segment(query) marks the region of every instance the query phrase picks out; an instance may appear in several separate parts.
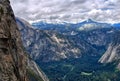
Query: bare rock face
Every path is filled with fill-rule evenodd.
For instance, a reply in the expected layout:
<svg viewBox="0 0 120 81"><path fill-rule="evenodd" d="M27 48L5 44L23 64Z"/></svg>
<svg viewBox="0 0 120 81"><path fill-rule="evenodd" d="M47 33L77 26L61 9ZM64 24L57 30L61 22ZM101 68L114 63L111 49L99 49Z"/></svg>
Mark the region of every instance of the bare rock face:
<svg viewBox="0 0 120 81"><path fill-rule="evenodd" d="M9 0L0 0L0 81L28 81L26 73L26 61L24 56L24 52L22 44L20 37L20 34L17 27L14 16L13 12L11 8Z"/></svg>
<svg viewBox="0 0 120 81"><path fill-rule="evenodd" d="M48 77L45 75L45 74L35 62L30 58L28 58L27 61L28 65L27 63L28 68L27 66L28 72L27 73L29 76L30 81L49 81ZM30 75L35 75L33 76Z"/></svg>
<svg viewBox="0 0 120 81"><path fill-rule="evenodd" d="M112 42L111 42L106 51L100 59L99 62L102 63L109 63L115 61L117 61L118 63L118 64L117 68L120 69L120 60L119 62L120 59L120 31L119 30L115 32L113 38Z"/></svg>
<svg viewBox="0 0 120 81"><path fill-rule="evenodd" d="M103 63L107 63L112 62L119 59L120 58L119 55L118 51L120 47L120 45L119 44L115 46L114 46L110 44L107 50L100 59L99 62Z"/></svg>
<svg viewBox="0 0 120 81"><path fill-rule="evenodd" d="M80 49L79 49L73 45L72 44L69 39L68 39L63 35L53 31L47 31L36 29L29 24L29 23L24 20L20 18L16 18L17 24L22 36L21 35L23 42L23 44L26 49L29 53L31 57L35 60L41 61L43 62L58 61L62 59L70 58L75 57L73 58L77 58L81 56L81 52Z"/></svg>

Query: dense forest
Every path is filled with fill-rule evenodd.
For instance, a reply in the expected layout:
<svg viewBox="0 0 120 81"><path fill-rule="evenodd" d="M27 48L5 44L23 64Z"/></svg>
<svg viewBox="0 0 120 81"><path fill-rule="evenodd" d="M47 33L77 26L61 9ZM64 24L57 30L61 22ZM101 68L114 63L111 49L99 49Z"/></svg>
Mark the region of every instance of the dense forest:
<svg viewBox="0 0 120 81"><path fill-rule="evenodd" d="M108 64L104 64L98 63L98 57L84 57L80 59L63 60L58 62L57 61L55 62L42 63L38 62L38 65L39 63L41 67L48 76L50 79L50 81L120 81L120 76L119 78L120 72L117 68L115 68L117 64L117 62L110 63Z"/></svg>

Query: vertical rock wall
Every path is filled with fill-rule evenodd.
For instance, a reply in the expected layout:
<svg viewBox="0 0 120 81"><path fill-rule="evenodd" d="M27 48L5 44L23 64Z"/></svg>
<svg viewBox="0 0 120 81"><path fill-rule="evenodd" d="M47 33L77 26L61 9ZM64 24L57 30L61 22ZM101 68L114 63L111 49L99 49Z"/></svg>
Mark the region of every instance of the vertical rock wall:
<svg viewBox="0 0 120 81"><path fill-rule="evenodd" d="M26 61L24 56L24 52L22 44L20 37L20 34L17 27L14 16L13 12L11 8L9 0L0 0L0 81L28 81L26 75Z"/></svg>

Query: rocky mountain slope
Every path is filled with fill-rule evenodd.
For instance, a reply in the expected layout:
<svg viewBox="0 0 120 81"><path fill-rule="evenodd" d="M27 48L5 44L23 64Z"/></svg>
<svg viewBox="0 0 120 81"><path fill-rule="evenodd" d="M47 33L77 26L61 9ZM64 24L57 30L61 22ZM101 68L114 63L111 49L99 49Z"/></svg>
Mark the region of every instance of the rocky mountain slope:
<svg viewBox="0 0 120 81"><path fill-rule="evenodd" d="M114 35L112 42L110 43L106 51L100 59L99 62L104 63L109 63L115 61L119 61L120 60L120 30L119 30L115 32ZM119 67L120 64L118 64L118 68L120 69L120 65ZM119 62L119 63L120 63L120 62Z"/></svg>
<svg viewBox="0 0 120 81"><path fill-rule="evenodd" d="M36 63L36 62L29 57L27 59L27 74L29 78L30 81L49 81L48 77L46 75L40 68Z"/></svg>
<svg viewBox="0 0 120 81"><path fill-rule="evenodd" d="M16 18L16 20L18 24L20 30L22 34L22 39L25 47L30 54L31 57L35 60L40 60L44 62L54 61L64 59L74 58L78 58L86 55L91 56L100 56L104 53L112 39L114 31L116 31L115 29L111 27L103 28L93 29L89 31L78 31L74 30L67 32L65 29L64 33L62 33L56 30L57 31L51 30L41 30L37 28L33 27L27 22L22 19L18 18ZM90 23L90 19L89 21L83 22L84 23ZM92 21L91 21L92 23L94 22ZM64 30L63 28L62 30ZM100 24L99 25L100 27ZM32 51L33 50L35 51Z"/></svg>
<svg viewBox="0 0 120 81"><path fill-rule="evenodd" d="M35 29L29 25L30 24L25 21L19 18L19 19L17 18L16 20L18 24L20 30L22 34L22 39L25 47L30 54L31 57L35 60L40 60L46 62L54 60L54 61L57 60L73 57L77 58L81 54L80 49L77 49L79 48L73 46L71 42L70 44L70 40L69 40L63 35L53 31L44 31L37 29Z"/></svg>
<svg viewBox="0 0 120 81"><path fill-rule="evenodd" d="M25 53L25 50L23 48L22 42L21 40L20 33L17 27L14 15L12 10L10 4L9 0L0 0L0 81L50 81L46 79L45 80L46 76L38 69L38 66L34 63L33 65L33 61L28 62L28 60L30 60ZM35 75L37 76L32 76L34 80L31 80L31 78L29 78L29 75L31 75L30 70L34 72L31 73ZM36 79L36 77L41 78L40 80ZM38 71L36 72L33 71Z"/></svg>

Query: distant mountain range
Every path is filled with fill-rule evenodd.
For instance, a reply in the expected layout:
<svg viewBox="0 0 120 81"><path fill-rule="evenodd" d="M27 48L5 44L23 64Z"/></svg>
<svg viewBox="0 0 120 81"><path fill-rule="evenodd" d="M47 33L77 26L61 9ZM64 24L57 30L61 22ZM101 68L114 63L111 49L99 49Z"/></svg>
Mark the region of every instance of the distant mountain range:
<svg viewBox="0 0 120 81"><path fill-rule="evenodd" d="M91 19L89 19L75 24L71 23L64 22L62 23L55 23L57 24L53 23L55 24L49 23L47 23L42 21L34 23L31 24L36 28L38 28L44 30L54 30L62 32L66 31L64 32L72 30L80 31L85 30L87 31L100 28L110 28L115 27L116 28L120 28L120 23L116 23L112 24L108 23L103 23L95 21Z"/></svg>

